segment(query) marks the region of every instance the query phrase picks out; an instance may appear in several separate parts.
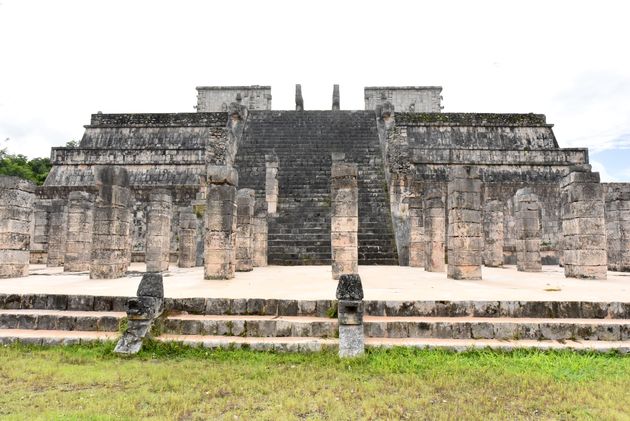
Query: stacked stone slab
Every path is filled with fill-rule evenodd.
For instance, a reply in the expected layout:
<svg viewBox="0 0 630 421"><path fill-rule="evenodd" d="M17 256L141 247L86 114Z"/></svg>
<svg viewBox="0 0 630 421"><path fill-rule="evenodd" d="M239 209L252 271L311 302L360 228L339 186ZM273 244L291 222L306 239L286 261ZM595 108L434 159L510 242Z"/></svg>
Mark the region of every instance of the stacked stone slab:
<svg viewBox="0 0 630 421"><path fill-rule="evenodd" d="M483 211L484 244L483 257L483 264L488 267L503 267L504 227L504 206L502 202L498 200L490 200L484 204Z"/></svg>
<svg viewBox="0 0 630 421"><path fill-rule="evenodd" d="M331 194L331 237L332 259L332 279L339 279L340 275L358 273L358 186L357 182L358 170L356 164L340 162L333 162L331 172L332 179Z"/></svg>
<svg viewBox="0 0 630 421"><path fill-rule="evenodd" d="M268 265L267 251L268 249L268 223L267 202L262 198L256 198L255 203L253 225L253 267L263 267Z"/></svg>
<svg viewBox="0 0 630 421"><path fill-rule="evenodd" d="M48 243L47 266L50 267L55 267L64 266L64 258L66 247L67 221L67 201L64 199L58 198L51 201L51 205L48 232Z"/></svg>
<svg viewBox="0 0 630 421"><path fill-rule="evenodd" d="M606 199L605 208L608 256L608 269L615 271L630 271L630 184L624 183L610 183L606 185Z"/></svg>
<svg viewBox="0 0 630 421"><path fill-rule="evenodd" d="M425 270L431 272L445 272L445 247L446 229L445 206L442 191L438 188L429 188L424 195L424 214L425 218L424 222L425 238Z"/></svg>
<svg viewBox="0 0 630 421"><path fill-rule="evenodd" d="M252 189L240 189L237 193L236 204L237 202L237 217L236 240L236 271L244 272L253 270L253 227L255 200L255 191Z"/></svg>
<svg viewBox="0 0 630 421"><path fill-rule="evenodd" d="M603 187L600 183L599 173L590 172L590 165L572 167L572 171L564 177L561 183L563 244L563 261L566 277L594 279L607 279L607 251L606 228Z"/></svg>
<svg viewBox="0 0 630 421"><path fill-rule="evenodd" d="M234 277L236 258L235 248L236 244L236 186L238 182L238 175L235 169L230 166L209 166L208 171L208 178L209 182L206 195L205 229L204 242L204 267L205 279L230 279Z"/></svg>
<svg viewBox="0 0 630 421"><path fill-rule="evenodd" d="M470 166L454 167L451 172L448 184L448 265L447 274L448 278L470 280L481 279L481 269L483 245L483 233L481 215L481 193L482 185L478 168Z"/></svg>
<svg viewBox="0 0 630 421"><path fill-rule="evenodd" d="M196 237L198 220L192 208L188 207L180 211L179 218L178 241L178 266L184 268L196 267L196 262L197 244Z"/></svg>
<svg viewBox="0 0 630 421"><path fill-rule="evenodd" d="M129 249L132 219L131 204L132 197L129 187L129 179L126 169L119 167L104 167L98 173L97 177L98 195L96 200L92 246L92 257L90 267L90 279L112 279L124 277L130 263Z"/></svg>
<svg viewBox="0 0 630 421"><path fill-rule="evenodd" d="M158 190L150 194L150 200L147 221L146 246L146 255L145 259L147 272L162 272L168 270L170 257L170 242L171 230L172 208L172 199L170 193L165 190Z"/></svg>
<svg viewBox="0 0 630 421"><path fill-rule="evenodd" d="M18 177L6 176L0 176L0 278L8 278L28 276L30 255L31 228L35 186L31 183Z"/></svg>
<svg viewBox="0 0 630 421"><path fill-rule="evenodd" d="M93 234L94 216L94 206L93 197L87 192L76 191L70 193L68 197L67 229L66 240L66 246L64 259L64 271L71 272L76 272L89 271L91 258Z"/></svg>
<svg viewBox="0 0 630 421"><path fill-rule="evenodd" d="M265 157L265 192L268 209L268 213L272 215L276 214L277 209L279 189L278 180L278 168L279 166L277 154L267 154Z"/></svg>
<svg viewBox="0 0 630 421"><path fill-rule="evenodd" d="M514 207L516 226L516 241L517 263L517 271L536 272L542 270L541 257L540 251L542 238L541 225L541 210L538 197L528 188L522 188L517 191L514 197Z"/></svg>
<svg viewBox="0 0 630 421"><path fill-rule="evenodd" d="M415 195L409 198L409 215L410 231L409 254L409 266L414 267L425 267L425 232L423 212L423 199L420 192L416 192Z"/></svg>
<svg viewBox="0 0 630 421"><path fill-rule="evenodd" d="M50 216L50 212L53 200L44 198L36 198L33 207L33 234L31 238L31 255L30 259L32 264L45 264L47 260L48 244L48 236Z"/></svg>

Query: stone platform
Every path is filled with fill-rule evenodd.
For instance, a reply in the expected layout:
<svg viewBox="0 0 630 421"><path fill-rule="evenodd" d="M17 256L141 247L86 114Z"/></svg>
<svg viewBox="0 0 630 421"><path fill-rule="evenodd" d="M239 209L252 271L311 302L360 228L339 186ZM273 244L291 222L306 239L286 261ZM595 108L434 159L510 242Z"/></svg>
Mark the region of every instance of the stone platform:
<svg viewBox="0 0 630 421"><path fill-rule="evenodd" d="M542 272L532 273L518 272L514 266L499 268L483 267L483 280L461 281L446 278L446 273L425 272L422 268L391 266L360 266L359 270L365 293L365 300L388 301L578 301L605 302L630 302L630 272L608 272L608 280L592 280L570 279L564 277L563 269L557 266L544 266ZM203 280L203 267L191 268L173 268L164 274L165 297L176 298L202 297L207 298L245 298L311 300L333 300L338 282L332 279L330 266L269 266L255 269L251 272L239 272L232 280ZM90 280L88 272L64 273L62 268L48 268L44 265L31 265L28 278L0 279L0 294L54 294L108 296L133 296L146 266L142 263L132 263L127 277L113 280Z"/></svg>

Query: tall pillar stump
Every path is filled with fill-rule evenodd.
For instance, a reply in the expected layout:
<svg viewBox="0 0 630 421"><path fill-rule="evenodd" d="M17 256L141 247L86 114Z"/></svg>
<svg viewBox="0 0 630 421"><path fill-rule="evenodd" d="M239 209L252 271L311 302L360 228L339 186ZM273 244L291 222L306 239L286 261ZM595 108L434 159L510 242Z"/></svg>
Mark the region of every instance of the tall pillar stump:
<svg viewBox="0 0 630 421"><path fill-rule="evenodd" d="M606 202L605 207L606 229L608 253L608 269L615 271L630 271L630 186L624 183L611 183L606 186Z"/></svg>
<svg viewBox="0 0 630 421"><path fill-rule="evenodd" d="M236 240L236 271L244 272L253 270L253 226L255 199L255 191L252 189L240 189L237 193L237 217Z"/></svg>
<svg viewBox="0 0 630 421"><path fill-rule="evenodd" d="M198 219L191 208L188 208L181 211L179 215L178 240L178 267L185 268L196 267L197 242L196 236L197 232Z"/></svg>
<svg viewBox="0 0 630 421"><path fill-rule="evenodd" d="M129 187L129 180L127 172L124 168L116 167L105 167L99 171L97 180L98 190L94 215L94 222L92 246L92 257L90 267L90 279L112 279L124 277L129 265L129 249L132 219L131 204L132 196Z"/></svg>
<svg viewBox="0 0 630 421"><path fill-rule="evenodd" d="M424 199L425 219L424 223L425 239L425 271L434 272L445 272L445 248L446 228L445 205L441 190L437 188L430 188L425 192Z"/></svg>
<svg viewBox="0 0 630 421"><path fill-rule="evenodd" d="M64 261L66 246L67 222L67 199L56 198L51 200L51 206L48 233L48 243L47 266L50 267L55 267L64 266Z"/></svg>
<svg viewBox="0 0 630 421"><path fill-rule="evenodd" d="M590 172L590 165L572 167L572 172L563 178L561 182L563 245L563 262L566 277L593 279L607 279L607 250L606 227L604 208L604 194L603 187L600 183L599 173Z"/></svg>
<svg viewBox="0 0 630 421"><path fill-rule="evenodd" d="M170 257L171 220L172 218L172 199L170 193L165 190L160 190L151 193L147 219L146 244L146 255L145 259L147 272L162 272L168 270Z"/></svg>
<svg viewBox="0 0 630 421"><path fill-rule="evenodd" d="M409 216L410 232L409 255L409 266L414 267L424 267L426 258L425 251L425 233L423 209L423 199L420 192L416 192L414 196L409 198Z"/></svg>
<svg viewBox="0 0 630 421"><path fill-rule="evenodd" d="M11 176L0 176L0 278L11 278L28 276L29 270L30 252L31 230L35 185L25 180Z"/></svg>
<svg viewBox="0 0 630 421"><path fill-rule="evenodd" d="M522 188L517 191L514 197L514 207L516 227L516 243L517 271L537 272L542 270L541 257L540 249L542 240L541 221L541 210L538 198L529 188Z"/></svg>
<svg viewBox="0 0 630 421"><path fill-rule="evenodd" d="M470 166L453 168L448 185L448 262L447 277L455 279L476 280L481 279L481 269L483 245L483 231L481 221L481 191L482 185L478 169Z"/></svg>
<svg viewBox="0 0 630 421"><path fill-rule="evenodd" d="M70 193L68 198L67 228L65 253L64 260L64 271L69 272L81 272L90 270L90 264L92 248L94 217L94 204L92 196L86 192L75 191Z"/></svg>
<svg viewBox="0 0 630 421"><path fill-rule="evenodd" d="M483 211L484 248L483 251L483 264L488 267L503 267L504 229L504 207L502 202L498 200L491 200L484 204Z"/></svg>
<svg viewBox="0 0 630 421"><path fill-rule="evenodd" d="M253 263L254 267L264 267L268 265L268 224L267 201L261 198L257 198L255 201L253 228Z"/></svg>
<svg viewBox="0 0 630 421"><path fill-rule="evenodd" d="M332 177L331 196L331 237L332 259L332 279L339 279L340 274L353 273L358 273L358 186L357 182L358 170L356 164L340 162L333 162L331 173Z"/></svg>

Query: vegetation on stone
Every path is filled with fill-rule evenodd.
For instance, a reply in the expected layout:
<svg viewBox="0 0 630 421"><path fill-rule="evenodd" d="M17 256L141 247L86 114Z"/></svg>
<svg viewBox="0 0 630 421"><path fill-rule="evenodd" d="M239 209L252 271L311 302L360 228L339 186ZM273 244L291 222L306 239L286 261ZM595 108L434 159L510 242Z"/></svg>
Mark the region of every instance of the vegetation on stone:
<svg viewBox="0 0 630 421"><path fill-rule="evenodd" d="M0 175L15 176L31 181L39 185L43 184L52 166L49 158L35 158L29 160L26 156L19 154L10 154L5 147L4 149L0 149Z"/></svg>

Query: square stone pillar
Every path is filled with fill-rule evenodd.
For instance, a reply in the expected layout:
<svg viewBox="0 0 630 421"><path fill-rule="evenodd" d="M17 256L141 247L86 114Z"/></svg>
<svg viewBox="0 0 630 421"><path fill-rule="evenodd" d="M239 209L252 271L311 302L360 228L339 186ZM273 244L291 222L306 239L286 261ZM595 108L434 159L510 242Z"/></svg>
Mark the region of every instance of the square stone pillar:
<svg viewBox="0 0 630 421"><path fill-rule="evenodd" d="M98 172L97 177L98 194L95 208L92 247L92 259L90 267L90 279L112 279L124 277L130 263L129 248L131 232L132 216L131 208L132 196L129 186L129 179L126 169L119 167L105 167Z"/></svg>
<svg viewBox="0 0 630 421"><path fill-rule="evenodd" d="M608 255L608 270L617 271L630 271L630 184L626 183L609 183L605 185L606 187L606 199L605 208L606 228Z"/></svg>
<svg viewBox="0 0 630 421"><path fill-rule="evenodd" d="M481 280L481 269L483 245L483 232L481 220L481 192L482 184L478 168L470 166L455 167L451 172L448 184L448 263L447 276L454 279L471 280Z"/></svg>
<svg viewBox="0 0 630 421"><path fill-rule="evenodd" d="M445 272L445 250L446 228L445 205L442 193L439 188L430 188L425 192L424 199L424 210L425 219L424 223L425 239L425 270L431 272Z"/></svg>
<svg viewBox="0 0 630 421"><path fill-rule="evenodd" d="M93 198L88 192L74 191L69 194L68 201L66 245L64 260L64 272L84 272L90 270L90 266L92 247L94 219L94 205Z"/></svg>
<svg viewBox="0 0 630 421"><path fill-rule="evenodd" d="M209 183L206 194L205 228L204 245L204 273L205 279L230 279L234 277L236 258L235 246L236 240L236 186L238 182L238 175L235 169L229 166L209 166L208 171L208 177Z"/></svg>
<svg viewBox="0 0 630 421"><path fill-rule="evenodd" d="M364 296L360 276L357 274L341 274L339 280L336 295L338 302L339 349L339 357L345 358L361 356L364 352L364 328L363 323L364 305L363 300Z"/></svg>
<svg viewBox="0 0 630 421"><path fill-rule="evenodd" d="M196 267L197 241L196 235L197 233L198 218L190 207L180 211L179 218L178 241L178 267L185 268Z"/></svg>
<svg viewBox="0 0 630 421"><path fill-rule="evenodd" d="M534 272L538 272L542 270L541 257L540 249L542 240L541 223L541 207L537 196L528 188L522 188L517 191L514 197L514 207L516 227L516 245L517 271Z"/></svg>
<svg viewBox="0 0 630 421"><path fill-rule="evenodd" d="M358 170L356 164L340 162L333 162L331 173L332 177L331 196L331 237L332 259L332 279L339 279L340 275L345 274L358 273L358 186L357 182Z"/></svg>
<svg viewBox="0 0 630 421"><path fill-rule="evenodd" d="M425 251L425 233L423 209L423 200L422 195L418 190L414 195L408 199L409 207L410 242L409 245L409 266L414 267L424 267L426 258Z"/></svg>
<svg viewBox="0 0 630 421"><path fill-rule="evenodd" d="M279 191L278 176L279 164L277 155L273 154L265 155L266 164L265 187L266 192L265 193L268 210L269 215L275 215L277 211L277 207Z"/></svg>
<svg viewBox="0 0 630 421"><path fill-rule="evenodd" d="M51 201L51 207L48 232L48 244L47 267L55 267L64 266L64 261L66 246L67 222L67 200L65 199L58 198Z"/></svg>
<svg viewBox="0 0 630 421"><path fill-rule="evenodd" d="M172 208L172 199L170 193L166 190L158 190L150 194L147 220L146 243L146 250L145 259L147 272L162 272L168 270L170 258L170 244L171 230Z"/></svg>
<svg viewBox="0 0 630 421"><path fill-rule="evenodd" d="M563 260L566 277L594 279L607 279L607 250L606 227L604 212L604 196L603 187L600 183L599 173L590 172L590 165L572 167L572 171L562 179L561 184L563 243L564 247Z"/></svg>
<svg viewBox="0 0 630 421"><path fill-rule="evenodd" d="M11 278L28 276L29 272L31 228L33 208L35 185L25 180L11 176L0 176L0 278Z"/></svg>
<svg viewBox="0 0 630 421"><path fill-rule="evenodd" d="M483 265L490 267L503 267L504 227L504 206L502 202L498 200L490 200L484 204L483 212L484 245L483 256Z"/></svg>
<svg viewBox="0 0 630 421"><path fill-rule="evenodd" d="M53 200L44 198L35 198L33 209L33 231L31 241L30 262L33 264L46 264L47 260L48 246L48 238L50 215Z"/></svg>
<svg viewBox="0 0 630 421"><path fill-rule="evenodd" d="M255 201L253 228L253 263L254 267L264 267L268 265L268 224L267 201L261 198L257 198Z"/></svg>
<svg viewBox="0 0 630 421"><path fill-rule="evenodd" d="M240 189L237 193L236 201L237 205L236 251L236 271L244 272L253 270L253 226L255 199L255 191L252 189Z"/></svg>

